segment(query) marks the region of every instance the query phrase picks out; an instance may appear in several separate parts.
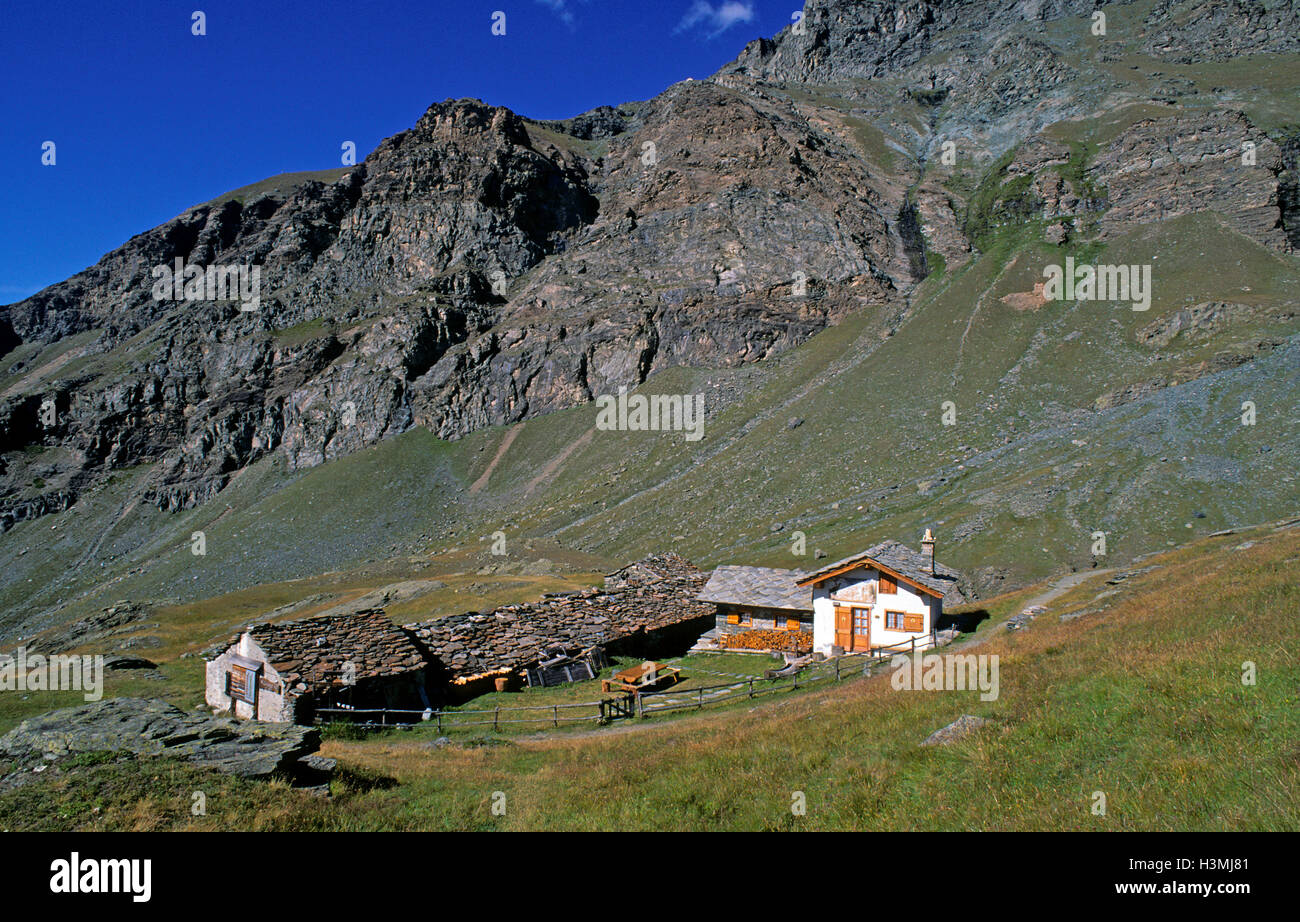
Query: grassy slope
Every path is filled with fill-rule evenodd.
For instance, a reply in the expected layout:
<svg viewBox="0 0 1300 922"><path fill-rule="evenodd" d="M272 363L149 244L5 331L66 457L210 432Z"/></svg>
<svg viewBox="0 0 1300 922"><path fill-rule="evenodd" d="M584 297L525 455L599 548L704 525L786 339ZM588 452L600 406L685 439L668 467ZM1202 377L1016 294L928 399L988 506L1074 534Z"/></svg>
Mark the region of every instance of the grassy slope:
<svg viewBox="0 0 1300 922"><path fill-rule="evenodd" d="M153 760L95 765L0 795L0 828L505 829L1300 829L1300 723L1292 701L1298 679L1295 612L1300 596L1293 574L1300 557L1300 530L1293 526L1209 539L1145 562L1157 568L1135 574L1111 590L1094 578L1059 599L1026 630L1012 635L991 622L977 651L1000 655L1000 696L982 703L975 692L898 692L884 676L705 715L571 734L429 748L429 729L360 742L332 741L324 749L344 766L329 802L277 786L242 783ZM918 748L927 734L966 712L988 717L994 724L967 741L940 748ZM990 605L997 622L1020 607L1027 596L1023 592ZM208 816L192 817L188 811L193 789L208 793ZM795 790L807 796L807 816L795 817L789 809ZM490 815L493 791L508 795L505 817ZM1090 812L1095 790L1107 794L1107 816ZM1242 663L1258 666L1258 684L1242 685ZM1057 614L1081 610L1089 613L1063 624Z"/></svg>

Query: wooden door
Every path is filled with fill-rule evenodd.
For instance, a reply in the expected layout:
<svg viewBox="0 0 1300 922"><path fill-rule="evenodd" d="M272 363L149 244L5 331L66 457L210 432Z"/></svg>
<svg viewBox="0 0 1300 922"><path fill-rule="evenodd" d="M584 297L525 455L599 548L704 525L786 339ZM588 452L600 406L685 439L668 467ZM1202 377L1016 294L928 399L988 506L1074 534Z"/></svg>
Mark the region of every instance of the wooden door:
<svg viewBox="0 0 1300 922"><path fill-rule="evenodd" d="M867 651L870 647L870 624L871 608L852 608L852 650L856 652Z"/></svg>
<svg viewBox="0 0 1300 922"><path fill-rule="evenodd" d="M838 606L834 607L835 619L835 645L847 650L852 650L852 609L846 606Z"/></svg>

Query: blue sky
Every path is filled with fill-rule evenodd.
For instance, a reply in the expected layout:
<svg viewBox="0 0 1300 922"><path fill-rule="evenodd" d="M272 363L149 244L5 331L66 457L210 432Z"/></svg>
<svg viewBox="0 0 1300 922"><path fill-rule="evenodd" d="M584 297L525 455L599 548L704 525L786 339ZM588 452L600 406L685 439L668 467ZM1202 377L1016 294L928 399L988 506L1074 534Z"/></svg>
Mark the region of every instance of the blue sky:
<svg viewBox="0 0 1300 922"><path fill-rule="evenodd" d="M84 269L127 239L217 195L277 173L340 166L340 145L354 140L360 160L384 138L410 127L431 103L450 97L474 96L536 118L565 118L595 106L651 97L678 79L708 77L753 38L778 33L801 0L519 0L342 3L334 0L239 2L9 0L0 34L0 168L0 304L16 301ZM506 35L491 35L493 12L505 12ZM206 35L191 34L195 9L206 15ZM55 165L42 165L44 142L54 141Z"/></svg>

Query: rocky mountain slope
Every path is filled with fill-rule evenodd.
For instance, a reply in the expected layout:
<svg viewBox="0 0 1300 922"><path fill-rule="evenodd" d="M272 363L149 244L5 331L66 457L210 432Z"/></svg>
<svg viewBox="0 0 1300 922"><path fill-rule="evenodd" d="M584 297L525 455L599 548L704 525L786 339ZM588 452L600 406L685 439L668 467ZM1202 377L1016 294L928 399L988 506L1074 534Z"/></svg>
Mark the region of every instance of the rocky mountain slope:
<svg viewBox="0 0 1300 922"><path fill-rule="evenodd" d="M1086 0L834 0L808 3L803 24L750 44L712 79L675 84L653 99L544 123L469 99L440 103L353 168L231 192L131 240L82 273L0 311L0 556L16 577L1 601L11 633L68 604L72 584L111 582L169 595L151 560L187 552L188 527L249 514L319 467L365 451L393 461L423 432L455 443L390 476L440 507L408 529L351 496L331 549L279 546L276 565L190 575L211 593L320 569L508 518L620 558L692 543L701 557L771 545L769 527L824 518L830 543L862 539L862 522L899 529L942 509L973 568L995 543L999 517L1014 508L1034 557L986 564L991 582L1039 571L1102 518L1131 519L1143 496L1110 510L1117 484L1088 486L1088 515L1040 494L1041 472L1075 464L1112 464L1135 443L1138 413L1154 413L1165 439L1217 451L1172 480L1175 491L1192 483L1226 521L1298 499L1291 481L1254 482L1264 446L1270 465L1300 458L1293 432L1274 430L1266 445L1230 446L1213 428L1267 391L1273 420L1293 407L1300 203L1300 15L1288 1L1138 0L1106 4L1104 36ZM593 445L589 402L622 386L707 394L710 435L691 452L663 452L630 439ZM1042 301L1042 267L1070 257L1157 266L1152 308ZM260 305L154 299L154 266L185 263L262 266ZM1232 382L1218 417L1172 419L1151 407ZM240 526L255 545L273 531L269 515ZM943 401L960 408L961 433L937 423ZM1133 551L1158 538L1165 525L1134 527ZM1073 461L1089 428L1113 435ZM502 444L490 428L524 422L523 436ZM919 488L923 504L896 502L902 482ZM978 468L987 481L942 494Z"/></svg>

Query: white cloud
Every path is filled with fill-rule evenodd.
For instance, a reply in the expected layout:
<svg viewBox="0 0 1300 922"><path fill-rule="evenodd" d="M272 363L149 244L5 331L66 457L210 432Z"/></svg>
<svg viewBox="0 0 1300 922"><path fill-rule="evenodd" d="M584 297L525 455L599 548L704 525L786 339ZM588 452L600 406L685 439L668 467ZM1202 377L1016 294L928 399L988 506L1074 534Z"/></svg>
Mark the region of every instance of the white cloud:
<svg viewBox="0 0 1300 922"><path fill-rule="evenodd" d="M573 26L574 22L574 16L572 11L568 5L568 0L537 0L535 1L552 10L562 22L569 26Z"/></svg>
<svg viewBox="0 0 1300 922"><path fill-rule="evenodd" d="M725 0L715 6L705 0L695 0L677 26L675 32L680 32L702 26L710 38L715 37L738 23L747 23L752 21L754 17L753 3L736 0Z"/></svg>

